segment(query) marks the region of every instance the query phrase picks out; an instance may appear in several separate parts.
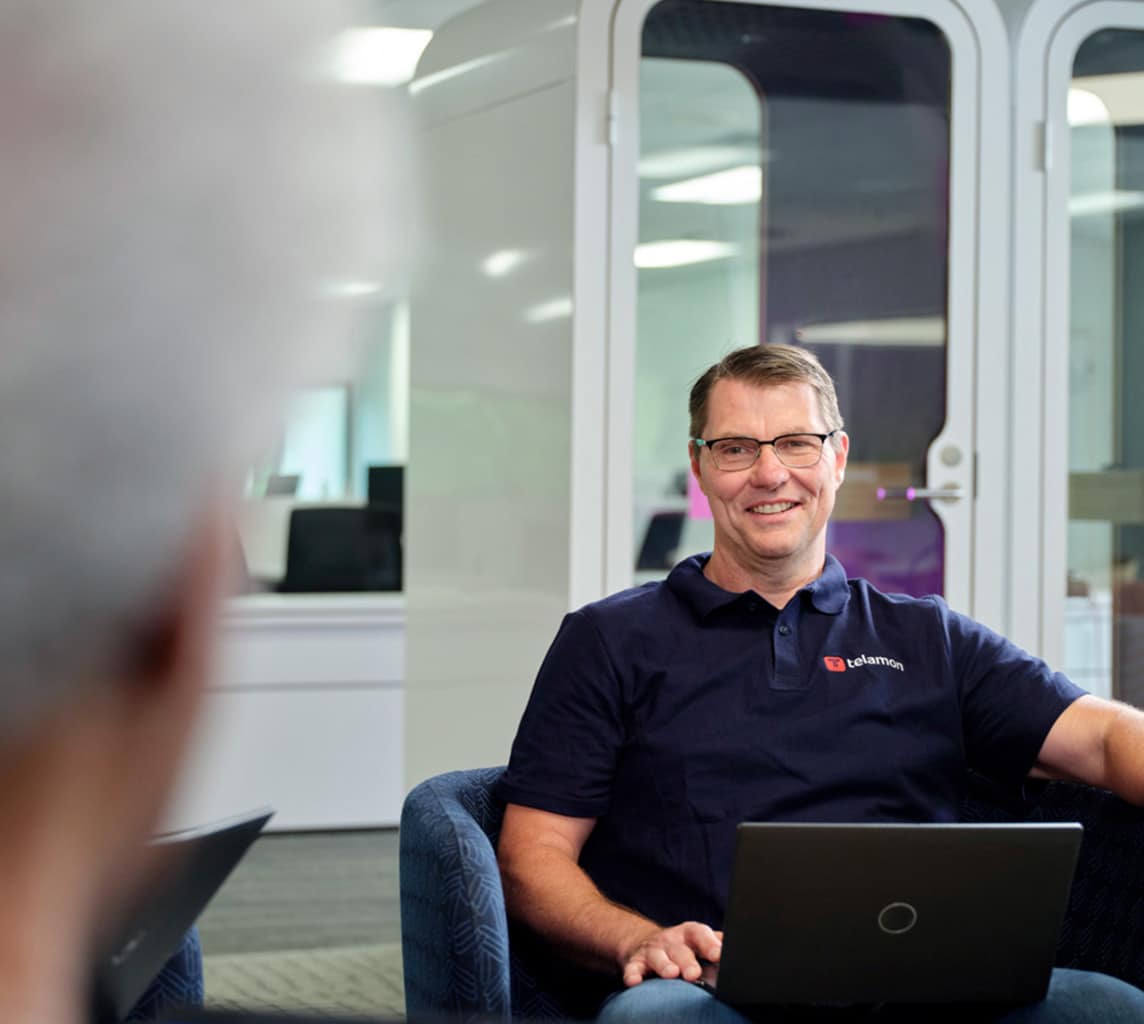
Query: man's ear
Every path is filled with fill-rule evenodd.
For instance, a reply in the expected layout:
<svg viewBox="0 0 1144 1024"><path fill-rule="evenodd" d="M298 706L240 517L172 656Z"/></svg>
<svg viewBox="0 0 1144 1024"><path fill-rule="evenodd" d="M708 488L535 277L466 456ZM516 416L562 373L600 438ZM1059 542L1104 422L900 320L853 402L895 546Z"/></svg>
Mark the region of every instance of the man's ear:
<svg viewBox="0 0 1144 1024"><path fill-rule="evenodd" d="M205 512L188 541L165 590L138 629L128 659L128 674L148 686L204 674L209 668L222 595L230 588L235 575L233 528L224 514L212 507Z"/></svg>
<svg viewBox="0 0 1144 1024"><path fill-rule="evenodd" d="M829 442L834 445L835 453L835 480L836 486L840 486L843 482L848 459L849 439L847 432L839 430Z"/></svg>
<svg viewBox="0 0 1144 1024"><path fill-rule="evenodd" d="M700 468L700 449L693 441L689 441L688 445L689 459L691 472L697 483L701 491L706 494Z"/></svg>

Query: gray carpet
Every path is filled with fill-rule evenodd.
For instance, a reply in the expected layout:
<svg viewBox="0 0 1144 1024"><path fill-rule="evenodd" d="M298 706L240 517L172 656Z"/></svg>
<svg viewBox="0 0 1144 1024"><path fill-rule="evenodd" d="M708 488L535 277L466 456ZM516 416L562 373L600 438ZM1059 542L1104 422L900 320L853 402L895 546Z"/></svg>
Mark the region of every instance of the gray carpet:
<svg viewBox="0 0 1144 1024"><path fill-rule="evenodd" d="M400 946L394 942L373 945L212 955L203 958L208 1007L228 1009L267 1009L287 1011L303 1010L319 1014L404 1016Z"/></svg>

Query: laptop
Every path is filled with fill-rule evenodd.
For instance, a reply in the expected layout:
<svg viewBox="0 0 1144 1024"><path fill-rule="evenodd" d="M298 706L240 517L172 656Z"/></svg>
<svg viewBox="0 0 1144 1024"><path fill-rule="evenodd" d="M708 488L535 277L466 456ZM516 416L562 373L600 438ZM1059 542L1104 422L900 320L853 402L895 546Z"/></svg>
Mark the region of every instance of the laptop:
<svg viewBox="0 0 1144 1024"><path fill-rule="evenodd" d="M96 1024L115 1024L124 1019L178 947L191 926L261 832L274 811L264 808L204 826L158 836L151 843L168 854L155 882L118 927L98 959L94 970L92 1020Z"/></svg>
<svg viewBox="0 0 1144 1024"><path fill-rule="evenodd" d="M746 823L739 825L720 965L705 977L719 998L739 1008L775 1004L968 1003L1020 1004L1041 999L1047 991L1082 834L1081 824L792 824Z"/></svg>

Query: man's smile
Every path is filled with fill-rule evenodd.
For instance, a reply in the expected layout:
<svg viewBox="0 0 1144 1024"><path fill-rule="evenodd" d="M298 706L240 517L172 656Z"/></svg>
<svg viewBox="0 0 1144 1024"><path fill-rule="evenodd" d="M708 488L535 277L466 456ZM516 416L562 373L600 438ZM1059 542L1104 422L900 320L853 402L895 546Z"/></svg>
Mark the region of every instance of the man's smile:
<svg viewBox="0 0 1144 1024"><path fill-rule="evenodd" d="M746 508L749 513L760 515L776 515L785 512L798 506L799 502L789 501L759 503Z"/></svg>

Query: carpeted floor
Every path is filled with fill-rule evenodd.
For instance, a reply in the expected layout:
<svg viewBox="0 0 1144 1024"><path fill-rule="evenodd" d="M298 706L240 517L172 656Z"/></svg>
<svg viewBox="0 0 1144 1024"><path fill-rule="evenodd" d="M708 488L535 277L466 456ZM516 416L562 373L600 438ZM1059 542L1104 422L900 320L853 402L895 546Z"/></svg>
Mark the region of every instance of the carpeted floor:
<svg viewBox="0 0 1144 1024"><path fill-rule="evenodd" d="M374 945L210 955L203 958L208 1007L227 1009L268 1009L288 1011L303 1010L327 1015L382 1015L401 1018L404 1012L400 946L394 942Z"/></svg>

